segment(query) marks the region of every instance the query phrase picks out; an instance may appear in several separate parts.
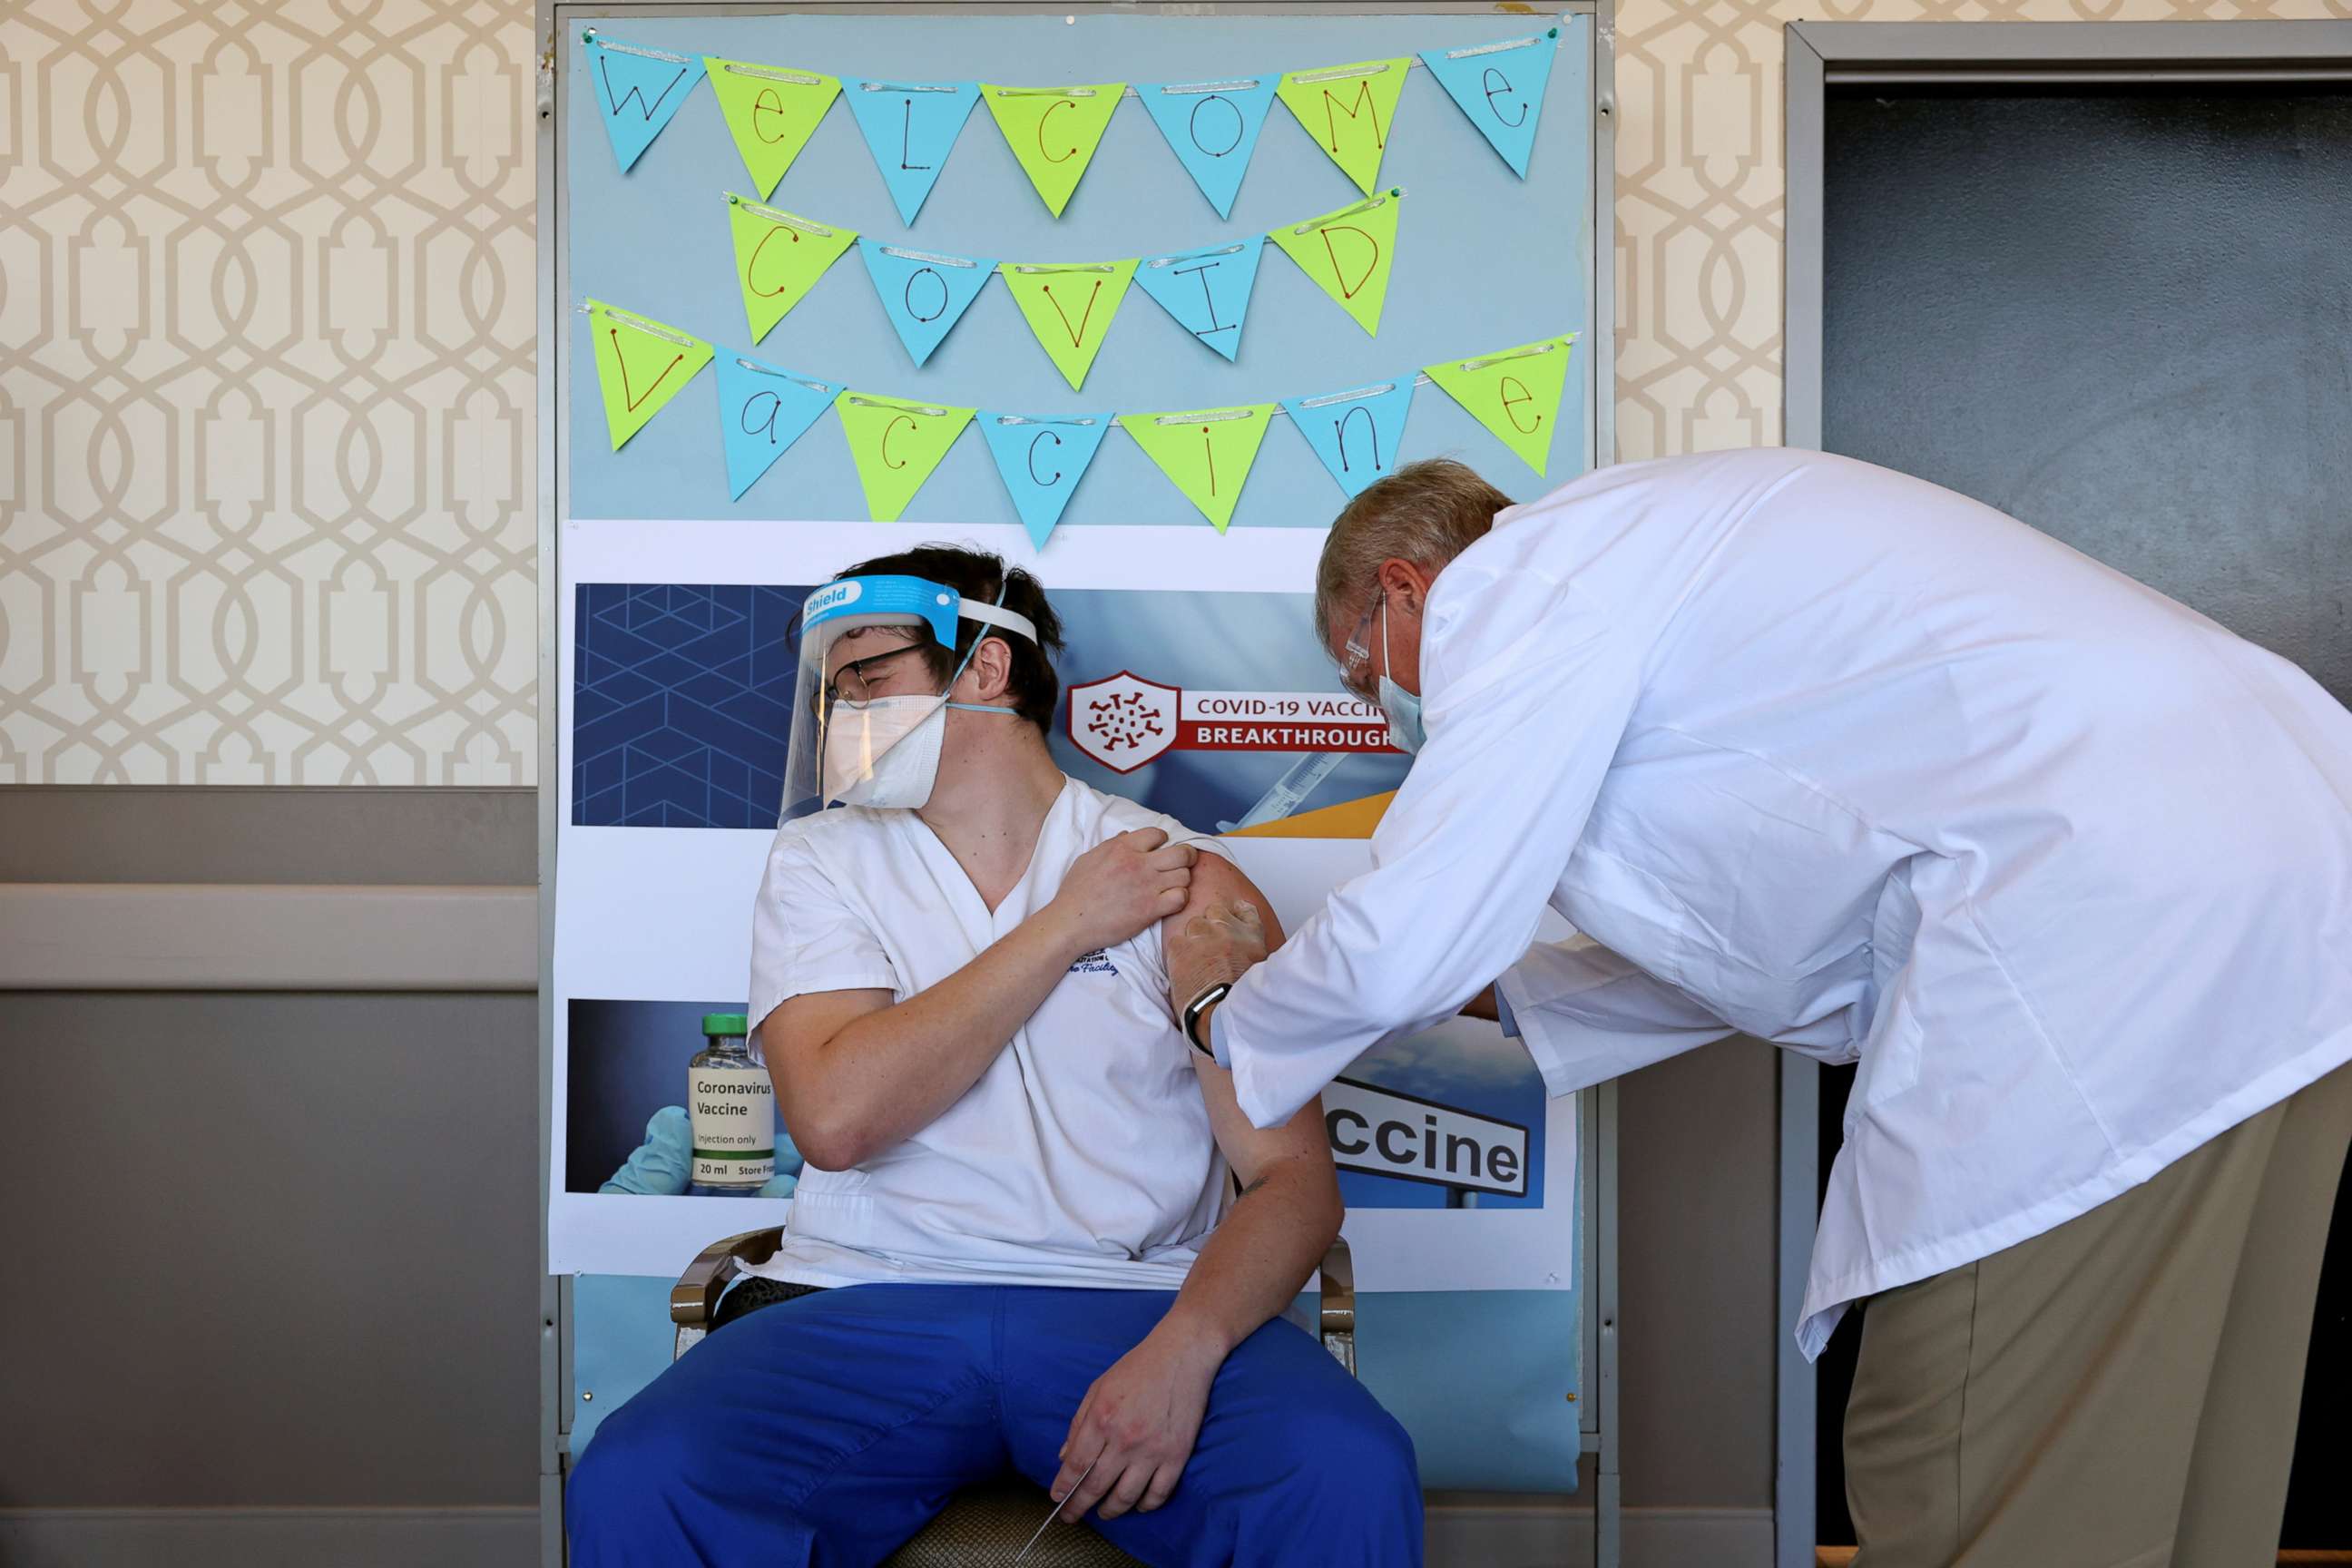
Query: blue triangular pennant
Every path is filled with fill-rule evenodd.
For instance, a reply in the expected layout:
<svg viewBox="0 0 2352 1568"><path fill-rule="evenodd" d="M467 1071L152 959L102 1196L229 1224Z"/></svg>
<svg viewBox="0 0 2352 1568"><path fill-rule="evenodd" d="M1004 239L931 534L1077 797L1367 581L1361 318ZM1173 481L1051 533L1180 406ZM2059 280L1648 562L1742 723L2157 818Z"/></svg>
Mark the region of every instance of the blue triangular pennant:
<svg viewBox="0 0 2352 1568"><path fill-rule="evenodd" d="M1265 237L1253 236L1223 245L1144 260L1137 268L1134 279L1185 329L1230 361L1234 361Z"/></svg>
<svg viewBox="0 0 2352 1568"><path fill-rule="evenodd" d="M923 364L992 275L997 263L992 259L955 257L895 247L861 237L857 246L885 310L918 366Z"/></svg>
<svg viewBox="0 0 2352 1568"><path fill-rule="evenodd" d="M675 115L706 71L702 59L591 36L584 38L588 70L599 107L621 170L625 174Z"/></svg>
<svg viewBox="0 0 2352 1568"><path fill-rule="evenodd" d="M1393 469L1417 376L1410 370L1391 381L1330 394L1282 400L1282 405L1328 471L1350 498Z"/></svg>
<svg viewBox="0 0 2352 1568"><path fill-rule="evenodd" d="M952 150L979 95L976 82L908 83L851 79L844 82L843 93L854 113L902 220L911 226Z"/></svg>
<svg viewBox="0 0 2352 1568"><path fill-rule="evenodd" d="M1549 76L1557 51L1558 26L1549 31L1493 45L1453 50L1424 51L1421 58L1436 79L1517 174L1525 178Z"/></svg>
<svg viewBox="0 0 2352 1568"><path fill-rule="evenodd" d="M770 365L724 353L715 358L724 451L731 500L738 500L830 406L845 388Z"/></svg>
<svg viewBox="0 0 2352 1568"><path fill-rule="evenodd" d="M983 410L977 416L992 454L1034 547L1043 548L1114 420L1113 414L1028 416Z"/></svg>
<svg viewBox="0 0 2352 1568"><path fill-rule="evenodd" d="M1189 83L1135 84L1134 88L1171 148L1221 217L1229 217L1281 73L1263 73L1258 76Z"/></svg>

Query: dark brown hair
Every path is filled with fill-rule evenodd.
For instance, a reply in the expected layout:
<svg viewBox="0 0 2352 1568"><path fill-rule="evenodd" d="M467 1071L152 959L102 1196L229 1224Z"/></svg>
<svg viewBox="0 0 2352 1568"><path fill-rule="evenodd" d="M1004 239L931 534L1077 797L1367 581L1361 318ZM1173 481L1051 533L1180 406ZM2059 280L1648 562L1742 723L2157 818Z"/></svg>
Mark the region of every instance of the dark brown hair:
<svg viewBox="0 0 2352 1568"><path fill-rule="evenodd" d="M1027 617L1037 627L1037 644L1003 629L971 621L959 621L953 650L926 641L924 658L935 679L944 685L979 641L992 637L1009 647L1011 658L1008 696L1019 715L1050 735L1061 689L1051 658L1062 648L1061 625L1037 580L1024 570L1007 567L999 556L975 549L934 543L852 565L835 578L872 575L905 575L921 578L957 591L967 601L995 605L1003 592L1002 607Z"/></svg>

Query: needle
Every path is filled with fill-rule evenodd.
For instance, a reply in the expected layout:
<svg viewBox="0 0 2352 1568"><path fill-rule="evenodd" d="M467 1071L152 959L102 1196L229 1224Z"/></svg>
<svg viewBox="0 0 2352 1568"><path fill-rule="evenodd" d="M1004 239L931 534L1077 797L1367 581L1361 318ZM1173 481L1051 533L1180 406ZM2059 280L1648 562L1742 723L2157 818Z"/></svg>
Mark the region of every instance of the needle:
<svg viewBox="0 0 2352 1568"><path fill-rule="evenodd" d="M1084 1483L1099 1459L1098 1454L1095 1461L1091 1461L1064 1499L1055 1500L1053 1508L1013 1561L1016 1564L1027 1557L1030 1550L1059 1514L1061 1509L1068 1495L1073 1495Z"/></svg>

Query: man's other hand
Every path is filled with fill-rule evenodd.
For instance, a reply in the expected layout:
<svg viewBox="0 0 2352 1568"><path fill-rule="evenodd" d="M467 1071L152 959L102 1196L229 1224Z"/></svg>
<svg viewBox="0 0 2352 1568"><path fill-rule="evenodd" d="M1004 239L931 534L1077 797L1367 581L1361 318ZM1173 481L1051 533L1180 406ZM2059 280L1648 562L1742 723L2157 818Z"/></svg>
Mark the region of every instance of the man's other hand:
<svg viewBox="0 0 2352 1568"><path fill-rule="evenodd" d="M1264 923L1255 905L1245 900L1220 901L1212 904L1163 940L1171 995L1181 1006L1211 984L1234 983L1267 954Z"/></svg>
<svg viewBox="0 0 2352 1568"><path fill-rule="evenodd" d="M1045 911L1059 921L1075 952L1096 951L1125 942L1184 907L1198 851L1191 844L1170 844L1165 830L1152 827L1128 831L1097 845L1075 859Z"/></svg>
<svg viewBox="0 0 2352 1568"><path fill-rule="evenodd" d="M1073 1523L1098 1506L1101 1520L1159 1509L1173 1492L1192 1449L1223 1352L1205 1336L1185 1332L1172 1317L1110 1367L1090 1387L1072 1422L1049 1493L1063 1502L1057 1517Z"/></svg>

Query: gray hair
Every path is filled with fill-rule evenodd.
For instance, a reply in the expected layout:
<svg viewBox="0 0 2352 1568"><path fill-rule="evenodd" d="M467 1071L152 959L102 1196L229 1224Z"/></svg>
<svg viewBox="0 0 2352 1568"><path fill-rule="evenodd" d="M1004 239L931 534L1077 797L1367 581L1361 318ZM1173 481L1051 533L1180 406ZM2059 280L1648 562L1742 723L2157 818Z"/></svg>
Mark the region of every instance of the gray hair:
<svg viewBox="0 0 2352 1568"><path fill-rule="evenodd" d="M1384 561L1399 558L1434 573L1489 531L1495 515L1514 502L1462 461L1440 458L1408 463L1356 495L1333 522L1318 567L1314 611L1318 642L1342 606L1370 591Z"/></svg>

